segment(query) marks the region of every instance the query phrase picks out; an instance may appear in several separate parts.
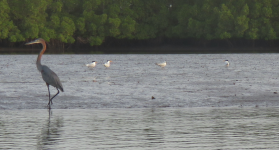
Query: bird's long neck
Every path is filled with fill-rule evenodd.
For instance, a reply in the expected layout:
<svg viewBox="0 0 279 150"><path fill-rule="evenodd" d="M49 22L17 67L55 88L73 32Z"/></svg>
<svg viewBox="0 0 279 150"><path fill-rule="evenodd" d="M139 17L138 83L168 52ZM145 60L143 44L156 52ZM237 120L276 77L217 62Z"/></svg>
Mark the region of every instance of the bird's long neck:
<svg viewBox="0 0 279 150"><path fill-rule="evenodd" d="M46 44L44 41L42 42L41 43L43 47L39 54L37 58L36 65L37 65L37 69L41 72L42 71L41 58L46 49Z"/></svg>

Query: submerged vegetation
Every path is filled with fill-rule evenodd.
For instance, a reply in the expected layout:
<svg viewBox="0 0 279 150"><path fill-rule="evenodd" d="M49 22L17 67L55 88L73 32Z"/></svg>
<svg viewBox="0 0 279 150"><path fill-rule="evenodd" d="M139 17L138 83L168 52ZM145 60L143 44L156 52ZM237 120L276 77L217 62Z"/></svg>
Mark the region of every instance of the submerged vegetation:
<svg viewBox="0 0 279 150"><path fill-rule="evenodd" d="M134 41L148 40L152 39L152 42L166 42L162 39L168 39L168 41L177 41L177 39L185 39L192 41L198 45L204 45L221 40L230 47L237 45L244 45L255 46L257 40L267 41L268 45L272 45L279 36L279 0L0 0L0 45L10 47L17 43L28 41L39 37L48 41L49 46L61 49L65 49L73 45L78 48L83 45L94 46L98 46L103 44L110 45L111 41L120 41L121 45L128 42L137 43Z"/></svg>

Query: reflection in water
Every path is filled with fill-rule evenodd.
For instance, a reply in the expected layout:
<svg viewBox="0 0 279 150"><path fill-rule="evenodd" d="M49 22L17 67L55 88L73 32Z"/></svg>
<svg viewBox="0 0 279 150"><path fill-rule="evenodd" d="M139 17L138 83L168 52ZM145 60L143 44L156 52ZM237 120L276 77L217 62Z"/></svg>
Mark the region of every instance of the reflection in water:
<svg viewBox="0 0 279 150"><path fill-rule="evenodd" d="M56 145L59 141L61 136L61 129L63 126L63 118L59 117L58 117L51 119L52 114L52 110L50 109L48 109L49 115L44 126L43 124L43 128L42 126L41 132L38 137L37 148L38 149L48 149L48 147L52 145Z"/></svg>
<svg viewBox="0 0 279 150"><path fill-rule="evenodd" d="M57 109L53 109L48 113L44 110L0 110L1 114L0 123L0 144L2 149L153 149L253 149L279 149L278 145L279 115L279 108L155 108L147 109L98 109L94 110L82 109L61 110Z"/></svg>
<svg viewBox="0 0 279 150"><path fill-rule="evenodd" d="M151 109L147 109L144 111L143 112L143 117L141 121L143 123L143 127L142 134L144 137L144 144L148 147L155 147L159 145L159 143L164 143L164 138L165 140L164 134L165 120L164 113L163 113L159 110L158 112L155 107Z"/></svg>

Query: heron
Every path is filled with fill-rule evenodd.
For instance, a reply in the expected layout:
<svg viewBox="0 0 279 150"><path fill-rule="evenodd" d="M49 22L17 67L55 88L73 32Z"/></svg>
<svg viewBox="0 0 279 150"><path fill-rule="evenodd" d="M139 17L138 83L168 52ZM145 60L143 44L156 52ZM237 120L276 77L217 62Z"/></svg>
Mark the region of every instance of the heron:
<svg viewBox="0 0 279 150"><path fill-rule="evenodd" d="M154 63L157 65L161 67L165 67L167 65L166 60L165 62L159 63Z"/></svg>
<svg viewBox="0 0 279 150"><path fill-rule="evenodd" d="M92 63L86 64L87 67L91 67L91 68L95 67L97 62L96 61L92 61Z"/></svg>
<svg viewBox="0 0 279 150"><path fill-rule="evenodd" d="M107 68L110 67L110 63L113 61L109 60L103 65Z"/></svg>
<svg viewBox="0 0 279 150"><path fill-rule="evenodd" d="M60 81L59 77L57 76L55 72L53 72L50 68L46 66L41 64L41 58L44 53L46 49L46 44L44 40L45 39L39 38L35 40L25 44L26 45L36 44L38 43L42 44L43 48L42 49L38 55L36 63L38 71L41 72L42 77L44 81L45 81L48 88L49 100L48 104L49 108L52 103L52 99L59 94L59 90L62 90L60 91L64 92L62 84ZM49 84L57 89L57 93L51 98L50 99L50 95Z"/></svg>
<svg viewBox="0 0 279 150"><path fill-rule="evenodd" d="M229 61L227 60L223 60L225 61L225 65L228 66L229 66Z"/></svg>

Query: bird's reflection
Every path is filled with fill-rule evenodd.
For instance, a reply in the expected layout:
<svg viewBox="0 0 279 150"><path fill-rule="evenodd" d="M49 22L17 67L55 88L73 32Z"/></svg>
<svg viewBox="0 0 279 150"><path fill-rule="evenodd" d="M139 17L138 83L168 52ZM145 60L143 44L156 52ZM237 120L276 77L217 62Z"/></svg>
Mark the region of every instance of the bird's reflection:
<svg viewBox="0 0 279 150"><path fill-rule="evenodd" d="M40 136L39 134L38 136L38 140L37 147L40 149L47 149L51 148L51 147L56 145L61 138L61 127L63 127L63 118L59 117L52 118L52 110L50 109L48 109L48 116L46 122L46 124L42 127Z"/></svg>
<svg viewBox="0 0 279 150"><path fill-rule="evenodd" d="M163 143L164 141L164 133L165 121L165 117L164 113L161 109L157 109L153 107L151 109L147 109L143 111L143 116L144 116L141 122L144 124L144 128L142 134L145 137L146 141L146 145L152 146L153 145L157 143Z"/></svg>

